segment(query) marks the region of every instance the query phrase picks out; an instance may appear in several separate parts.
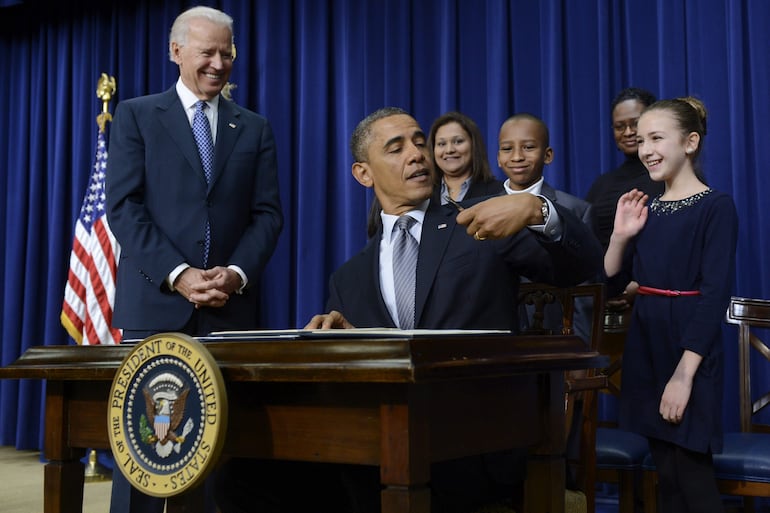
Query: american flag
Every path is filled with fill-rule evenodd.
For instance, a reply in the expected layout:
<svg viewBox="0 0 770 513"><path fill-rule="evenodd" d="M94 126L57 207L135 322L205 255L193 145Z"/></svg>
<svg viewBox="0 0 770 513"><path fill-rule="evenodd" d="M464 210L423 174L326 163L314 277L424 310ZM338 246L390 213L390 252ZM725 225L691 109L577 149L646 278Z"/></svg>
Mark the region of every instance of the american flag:
<svg viewBox="0 0 770 513"><path fill-rule="evenodd" d="M121 331L111 326L114 302L117 265L120 253L120 248L107 223L105 212L105 174L107 159L107 149L104 132L101 128L98 133L96 153L87 191L75 227L75 232L61 316L61 322L71 337L81 345L120 344Z"/></svg>

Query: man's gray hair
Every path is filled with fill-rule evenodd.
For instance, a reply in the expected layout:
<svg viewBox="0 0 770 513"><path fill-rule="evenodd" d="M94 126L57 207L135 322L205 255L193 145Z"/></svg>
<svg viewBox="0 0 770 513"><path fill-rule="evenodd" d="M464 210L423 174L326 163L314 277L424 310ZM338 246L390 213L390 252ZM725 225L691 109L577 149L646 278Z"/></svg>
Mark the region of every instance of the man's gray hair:
<svg viewBox="0 0 770 513"><path fill-rule="evenodd" d="M205 19L214 23L228 28L234 41L233 28L233 19L228 14L213 8L202 6L198 6L189 9L180 14L175 20L171 28L169 39L169 59L174 62L174 57L172 47L172 43L176 42L180 46L185 46L191 20L198 19Z"/></svg>
<svg viewBox="0 0 770 513"><path fill-rule="evenodd" d="M359 122L351 137L350 147L353 158L355 162L367 162L368 156L368 148L371 141L371 126L378 120L396 115L403 115L412 116L403 109L396 107L385 107L375 111Z"/></svg>

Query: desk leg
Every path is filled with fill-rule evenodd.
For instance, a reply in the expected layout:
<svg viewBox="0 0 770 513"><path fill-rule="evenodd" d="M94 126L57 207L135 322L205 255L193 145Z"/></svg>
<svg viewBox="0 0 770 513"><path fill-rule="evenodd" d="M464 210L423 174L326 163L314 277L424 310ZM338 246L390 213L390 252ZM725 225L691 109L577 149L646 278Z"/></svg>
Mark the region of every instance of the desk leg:
<svg viewBox="0 0 770 513"><path fill-rule="evenodd" d="M80 460L85 456L85 449L77 449L69 447L68 432L68 404L65 396L64 383L59 381L49 381L46 386L46 399L44 455L49 461L44 467L44 513L71 513L82 512L84 477L84 466Z"/></svg>
<svg viewBox="0 0 770 513"><path fill-rule="evenodd" d="M414 412L424 412L425 401L414 397L409 401L417 404L389 404L382 405L380 409L381 427L381 461L380 472L383 489L381 493L381 513L430 513L430 491L428 484L430 478L429 437L427 421Z"/></svg>
<svg viewBox="0 0 770 513"><path fill-rule="evenodd" d="M524 513L564 513L565 504L566 472L565 447L564 374L562 370L541 376L539 400L543 411L542 428L545 435L542 442L530 451L525 489Z"/></svg>

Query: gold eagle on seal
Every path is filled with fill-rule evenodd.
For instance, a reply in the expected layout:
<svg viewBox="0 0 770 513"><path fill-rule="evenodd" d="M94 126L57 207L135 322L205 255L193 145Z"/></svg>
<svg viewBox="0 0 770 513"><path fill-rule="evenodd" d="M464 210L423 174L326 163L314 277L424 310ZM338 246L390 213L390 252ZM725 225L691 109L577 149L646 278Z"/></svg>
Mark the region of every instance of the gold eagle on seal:
<svg viewBox="0 0 770 513"><path fill-rule="evenodd" d="M188 419L180 435L179 431L185 414L185 405L190 389L182 387L182 382L173 375L165 373L152 381L149 386L144 387L142 391L144 395L146 418L143 414L139 424L143 442L155 446L156 453L161 457L166 457L174 450L179 453L181 445L193 427L192 419Z"/></svg>

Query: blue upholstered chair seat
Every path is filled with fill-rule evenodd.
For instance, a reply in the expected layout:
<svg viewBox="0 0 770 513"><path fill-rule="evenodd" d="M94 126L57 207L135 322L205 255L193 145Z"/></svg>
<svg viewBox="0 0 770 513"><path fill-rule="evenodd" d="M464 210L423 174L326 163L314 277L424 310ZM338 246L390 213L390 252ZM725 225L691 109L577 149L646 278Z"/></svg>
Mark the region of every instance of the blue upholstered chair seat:
<svg viewBox="0 0 770 513"><path fill-rule="evenodd" d="M725 433L723 453L714 455L714 463L716 475L719 479L748 481L753 482L770 483L770 434L756 433L738 433Z"/></svg>
<svg viewBox="0 0 770 513"><path fill-rule="evenodd" d="M648 452L644 459L642 463L642 469L646 471L656 471L656 466L650 452Z"/></svg>
<svg viewBox="0 0 770 513"><path fill-rule="evenodd" d="M632 470L640 467L649 450L647 439L640 435L626 431L610 428L598 428L596 434L596 460L598 468Z"/></svg>

